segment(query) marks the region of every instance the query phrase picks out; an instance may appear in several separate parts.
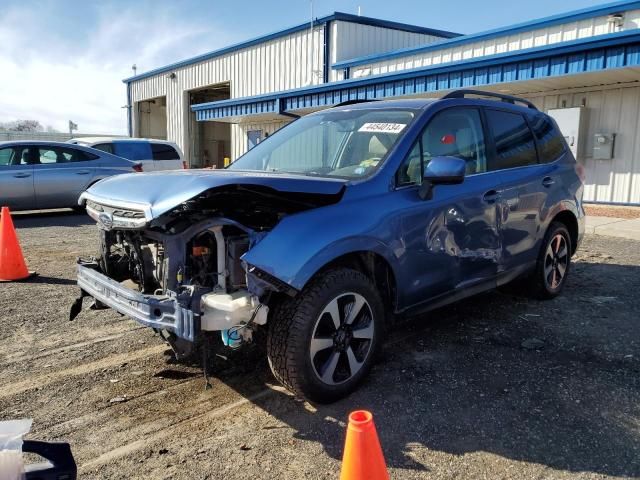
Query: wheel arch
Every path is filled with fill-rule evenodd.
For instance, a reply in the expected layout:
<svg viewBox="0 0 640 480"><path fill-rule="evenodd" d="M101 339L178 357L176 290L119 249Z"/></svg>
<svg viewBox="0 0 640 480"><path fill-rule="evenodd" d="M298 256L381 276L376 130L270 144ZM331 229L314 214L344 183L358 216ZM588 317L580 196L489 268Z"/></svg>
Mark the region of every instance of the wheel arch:
<svg viewBox="0 0 640 480"><path fill-rule="evenodd" d="M351 268L359 271L363 273L373 282L380 294L383 301L384 305L388 312L395 312L397 305L397 281L395 272L390 262L381 254L377 252L369 250L357 250L340 255L325 264L314 273L310 279L329 270L342 267Z"/></svg>
<svg viewBox="0 0 640 480"><path fill-rule="evenodd" d="M578 243L579 233L579 229L577 217L575 215L571 210L565 209L555 214L550 221L549 226L554 222L556 222L564 224L568 231L570 236L571 242L571 254L573 255L577 249Z"/></svg>

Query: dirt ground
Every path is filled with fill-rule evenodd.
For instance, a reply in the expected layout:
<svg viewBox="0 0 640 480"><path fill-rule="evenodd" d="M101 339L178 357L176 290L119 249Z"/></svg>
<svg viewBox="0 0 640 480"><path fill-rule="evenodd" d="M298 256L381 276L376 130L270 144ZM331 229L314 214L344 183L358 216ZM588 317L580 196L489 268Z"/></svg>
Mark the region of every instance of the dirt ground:
<svg viewBox="0 0 640 480"><path fill-rule="evenodd" d="M13 216L30 267L40 275L29 283L0 283L0 419L34 418L31 439L70 441L83 479L173 478L178 479L225 478L338 479L347 414L357 408L372 410L392 479L553 479L638 478L640 474L640 325L637 306L640 287L640 242L589 235L578 252L565 293L553 301L541 302L504 292L487 293L412 321L391 332L383 357L361 389L351 397L327 407L300 402L276 385L263 358L254 351L218 360L212 389L205 391L199 367L175 363L158 336L111 311L83 311L75 321L68 322L68 308L78 292L74 280L74 257L94 253L97 231L88 217L68 213Z"/></svg>
<svg viewBox="0 0 640 480"><path fill-rule="evenodd" d="M585 211L587 215L610 217L616 218L633 219L640 218L640 207L633 207L609 205L603 205L589 204L584 206Z"/></svg>

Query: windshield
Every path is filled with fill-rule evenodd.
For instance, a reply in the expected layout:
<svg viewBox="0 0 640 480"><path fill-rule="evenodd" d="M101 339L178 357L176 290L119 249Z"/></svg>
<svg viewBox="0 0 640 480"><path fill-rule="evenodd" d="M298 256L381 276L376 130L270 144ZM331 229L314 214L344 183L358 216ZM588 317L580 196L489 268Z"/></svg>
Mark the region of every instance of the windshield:
<svg viewBox="0 0 640 480"><path fill-rule="evenodd" d="M299 174L321 176L332 176L351 179L363 178L373 173L382 163L387 154L404 132L414 117L414 113L408 110L388 109L355 109L351 110L329 111L304 117L277 132L256 146L229 166L229 169L295 173Z"/></svg>

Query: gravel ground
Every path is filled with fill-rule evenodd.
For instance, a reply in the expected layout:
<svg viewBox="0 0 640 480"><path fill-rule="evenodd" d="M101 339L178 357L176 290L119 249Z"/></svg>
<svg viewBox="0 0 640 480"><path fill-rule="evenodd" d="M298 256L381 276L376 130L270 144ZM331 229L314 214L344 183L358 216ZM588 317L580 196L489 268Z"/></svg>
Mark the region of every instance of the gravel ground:
<svg viewBox="0 0 640 480"><path fill-rule="evenodd" d="M587 215L632 219L640 218L640 207L613 206L611 205L599 205L592 204L583 206Z"/></svg>
<svg viewBox="0 0 640 480"><path fill-rule="evenodd" d="M350 410L365 408L372 410L390 472L393 479L561 479L640 478L640 325L637 312L637 293L640 288L640 242L589 235L578 252L565 293L554 301L538 302L504 291L481 295L412 321L390 333L384 356L362 388L349 398L326 407L298 401L275 384L263 358L255 350L234 355L217 363L212 389L205 391L199 367L174 362L158 336L111 311L85 311L73 322L68 322L68 308L78 291L73 282L75 256L93 253L98 232L86 216L59 213L13 216L29 266L40 274L30 282L0 284L0 419L33 417L32 439L70 441L83 478L116 479L129 478L224 479L265 478L338 478L346 418Z"/></svg>

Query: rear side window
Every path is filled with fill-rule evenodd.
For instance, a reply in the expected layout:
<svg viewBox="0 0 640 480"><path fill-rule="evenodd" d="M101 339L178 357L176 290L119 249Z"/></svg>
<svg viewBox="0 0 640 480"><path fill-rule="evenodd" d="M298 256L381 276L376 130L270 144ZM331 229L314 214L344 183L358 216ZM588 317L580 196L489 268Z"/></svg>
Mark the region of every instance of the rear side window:
<svg viewBox="0 0 640 480"><path fill-rule="evenodd" d="M12 160L14 157L14 149L12 148L2 148L4 149L0 149L0 166L4 166L12 164Z"/></svg>
<svg viewBox="0 0 640 480"><path fill-rule="evenodd" d="M60 147L39 147L39 162L35 163L45 164L78 162L94 160L100 157L77 149Z"/></svg>
<svg viewBox="0 0 640 480"><path fill-rule="evenodd" d="M62 148L63 155L65 155L71 162L86 161L95 160L99 158L99 156L79 149Z"/></svg>
<svg viewBox="0 0 640 480"><path fill-rule="evenodd" d="M151 143L151 147L153 156L153 160L179 160L180 158L176 150L172 146L167 144Z"/></svg>
<svg viewBox="0 0 640 480"><path fill-rule="evenodd" d="M490 165L490 170L496 170L520 167L537 164L537 157L533 135L523 115L516 113L487 109L486 111L489 128L492 133L496 150L496 157Z"/></svg>
<svg viewBox="0 0 640 480"><path fill-rule="evenodd" d="M103 143L101 144L97 144L92 146L91 148L92 148L103 151L107 153L113 154L114 152L113 145L109 143Z"/></svg>
<svg viewBox="0 0 640 480"><path fill-rule="evenodd" d="M538 115L532 119L532 127L538 143L540 163L549 163L558 159L565 151L565 145L564 138L558 129L550 119L543 115Z"/></svg>
<svg viewBox="0 0 640 480"><path fill-rule="evenodd" d="M151 160L152 156L150 144L147 142L142 142L129 141L125 142L114 142L114 151L115 155L131 160L137 161L142 160Z"/></svg>
<svg viewBox="0 0 640 480"><path fill-rule="evenodd" d="M35 163L58 163L81 162L85 162L99 158L97 155L72 148L56 147L39 147L40 161Z"/></svg>

